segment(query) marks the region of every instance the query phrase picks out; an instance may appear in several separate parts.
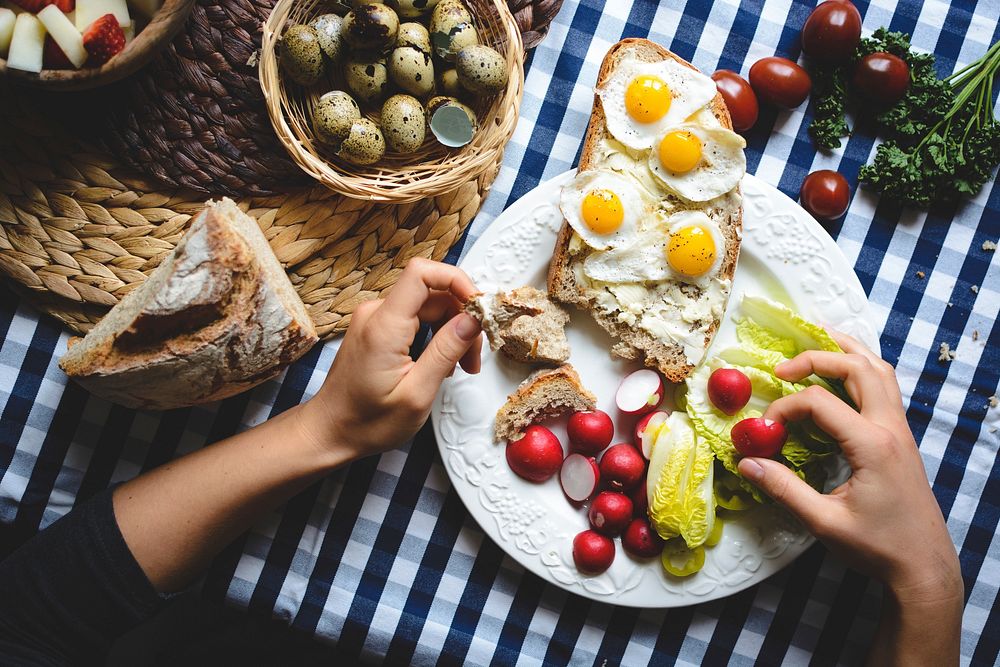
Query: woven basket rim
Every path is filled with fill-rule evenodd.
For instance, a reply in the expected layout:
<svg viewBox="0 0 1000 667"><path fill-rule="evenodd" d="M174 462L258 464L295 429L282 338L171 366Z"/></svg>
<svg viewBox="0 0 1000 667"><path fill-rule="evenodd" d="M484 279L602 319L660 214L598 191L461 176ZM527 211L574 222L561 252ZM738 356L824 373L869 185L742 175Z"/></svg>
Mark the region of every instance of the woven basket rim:
<svg viewBox="0 0 1000 667"><path fill-rule="evenodd" d="M400 168L372 166L368 168L357 167L358 174L346 173L304 145L288 122L289 104L278 69L277 45L293 6L302 0L278 0L264 26L259 67L259 79L270 119L278 138L295 163L308 175L331 190L350 197L385 203L409 203L448 192L475 178L499 162L499 156L512 135L516 125L524 87L523 65L525 54L520 31L506 3L502 0L482 0L496 10L496 23L491 25L503 35L503 49L511 75L507 87L493 102L488 113L479 119L479 126L472 142L460 149L437 159Z"/></svg>

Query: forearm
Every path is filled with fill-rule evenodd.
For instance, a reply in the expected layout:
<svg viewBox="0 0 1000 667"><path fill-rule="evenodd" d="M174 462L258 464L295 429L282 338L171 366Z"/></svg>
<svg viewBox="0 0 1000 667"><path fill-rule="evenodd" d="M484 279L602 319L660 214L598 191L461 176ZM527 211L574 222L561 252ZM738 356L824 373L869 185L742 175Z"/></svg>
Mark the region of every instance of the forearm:
<svg viewBox="0 0 1000 667"><path fill-rule="evenodd" d="M869 655L868 664L873 666L912 665L944 666L958 664L961 634L961 626L964 603L960 576L957 581L944 582L936 590L922 594L915 600L903 592L904 597L890 588L886 589L880 623Z"/></svg>
<svg viewBox="0 0 1000 667"><path fill-rule="evenodd" d="M122 534L136 560L157 591L170 593L186 587L203 571L218 552L245 530L264 512L275 507L353 457L346 447L318 442L322 429L313 424L307 404L292 409L254 428L166 464L119 487L114 494L114 510Z"/></svg>

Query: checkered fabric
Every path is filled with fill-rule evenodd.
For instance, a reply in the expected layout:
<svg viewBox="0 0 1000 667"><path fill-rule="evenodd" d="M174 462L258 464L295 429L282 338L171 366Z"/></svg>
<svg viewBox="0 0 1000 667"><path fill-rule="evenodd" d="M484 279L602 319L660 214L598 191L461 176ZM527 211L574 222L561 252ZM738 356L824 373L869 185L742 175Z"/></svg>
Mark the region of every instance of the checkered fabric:
<svg viewBox="0 0 1000 667"><path fill-rule="evenodd" d="M358 462L305 491L262 520L214 561L205 586L207 594L280 619L336 645L346 660L396 664L749 664L860 663L877 621L880 587L815 546L779 574L729 599L668 611L635 610L589 601L545 583L513 562L470 518L448 481L428 425L408 448ZM981 246L1000 237L1000 187L991 182L976 198L956 206L938 206L926 214L893 207L864 190L857 191L846 219L827 227L854 267L873 305L885 356L896 366L914 433L961 559L967 594L961 652L963 664L995 664L1000 652L1000 540L996 537L1000 508L1000 409L987 406L1000 376L1000 257ZM56 365L68 338L60 327L0 290L0 521L11 525L16 539L26 538L101 489L255 424L304 400L317 390L337 350L336 340L312 351L283 377L221 404L160 414L135 412L106 403L69 384ZM520 121L484 209L448 259L454 263L506 206L541 182L575 165L587 125L597 71L607 49L622 37L649 36L708 73L722 67L747 74L751 62L768 55L799 56L798 33L813 3L786 0L614 2L566 1L548 37L531 55ZM1000 2L858 2L867 35L880 26L912 33L915 46L936 53L940 75L975 59L1000 37ZM816 154L807 135L811 106L789 111L764 110L747 143L748 170L795 198L804 175L817 168L839 169L855 185L858 168L874 154L874 140L859 133L832 155ZM953 362L937 360L941 341L957 351Z"/></svg>

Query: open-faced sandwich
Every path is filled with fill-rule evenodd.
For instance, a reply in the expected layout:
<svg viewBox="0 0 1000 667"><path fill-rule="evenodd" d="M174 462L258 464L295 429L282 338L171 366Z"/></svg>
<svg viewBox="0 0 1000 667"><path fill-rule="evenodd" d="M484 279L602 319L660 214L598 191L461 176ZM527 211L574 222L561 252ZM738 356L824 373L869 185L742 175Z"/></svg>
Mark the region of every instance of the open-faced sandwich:
<svg viewBox="0 0 1000 667"><path fill-rule="evenodd" d="M744 140L732 130L730 116L712 80L664 48L645 39L625 39L610 49L599 72L594 105L577 176L561 190L561 208L565 218L550 266L548 280L549 296L588 311L616 340L612 353L627 359L641 359L673 382L683 381L702 359L726 308L740 246L742 209L739 185L745 171Z"/></svg>

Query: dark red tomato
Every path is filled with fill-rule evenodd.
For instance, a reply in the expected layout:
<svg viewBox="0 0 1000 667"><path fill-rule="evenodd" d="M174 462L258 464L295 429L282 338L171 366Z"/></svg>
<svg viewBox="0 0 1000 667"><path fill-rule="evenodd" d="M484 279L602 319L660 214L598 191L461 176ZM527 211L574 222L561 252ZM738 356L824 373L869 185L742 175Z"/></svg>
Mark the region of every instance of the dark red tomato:
<svg viewBox="0 0 1000 667"><path fill-rule="evenodd" d="M854 86L860 90L865 96L878 103L887 106L892 105L904 96L910 83L910 74L908 64L898 56L884 52L875 52L863 58L855 68L853 80Z"/></svg>
<svg viewBox="0 0 1000 667"><path fill-rule="evenodd" d="M722 96L728 108L734 129L740 132L748 130L754 125L758 117L759 107L756 95L748 82L735 72L728 70L718 70L711 77L716 83L717 89Z"/></svg>
<svg viewBox="0 0 1000 667"><path fill-rule="evenodd" d="M811 86L810 75L798 64L786 58L778 57L766 57L757 61L751 68L749 74L749 82L758 98L766 103L791 109L800 105L808 96Z"/></svg>
<svg viewBox="0 0 1000 667"><path fill-rule="evenodd" d="M862 24L860 14L857 9L851 2L844 0L830 0L817 6L807 19L801 34L802 49L811 58L817 61L827 63L843 63L850 59L860 39Z"/></svg>
<svg viewBox="0 0 1000 667"><path fill-rule="evenodd" d="M850 187L845 177L836 171L828 170L820 170L809 174L803 182L800 192L800 200L803 207L816 218L823 220L833 220L842 216L848 208L850 199Z"/></svg>

